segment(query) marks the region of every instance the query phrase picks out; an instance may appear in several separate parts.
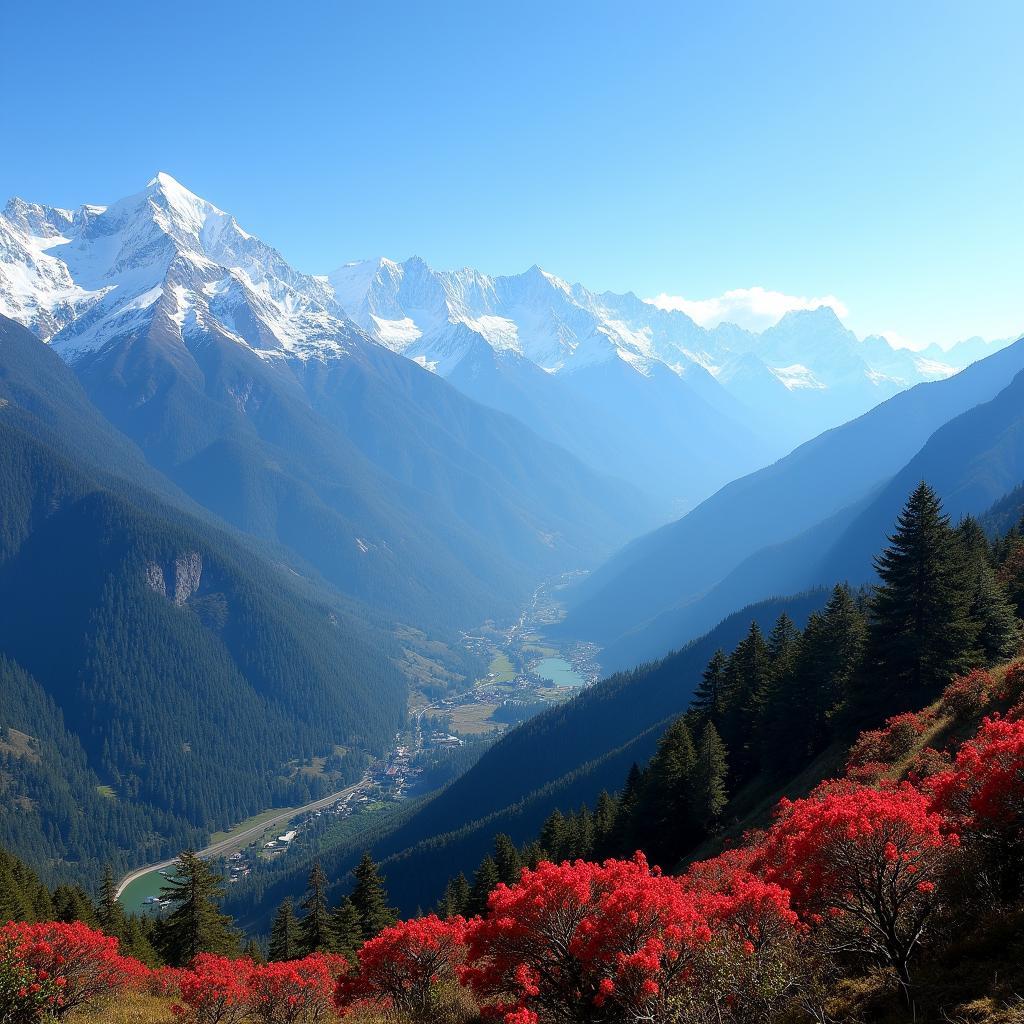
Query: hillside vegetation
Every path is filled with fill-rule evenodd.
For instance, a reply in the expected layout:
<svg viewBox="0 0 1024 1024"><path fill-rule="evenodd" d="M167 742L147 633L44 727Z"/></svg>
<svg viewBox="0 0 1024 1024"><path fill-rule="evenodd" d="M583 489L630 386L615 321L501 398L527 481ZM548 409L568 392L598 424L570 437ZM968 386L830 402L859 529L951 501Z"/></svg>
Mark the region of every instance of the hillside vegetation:
<svg viewBox="0 0 1024 1024"><path fill-rule="evenodd" d="M223 886L210 867L188 852L180 857L165 890L172 911L160 920L128 918L118 909L109 877L95 903L73 886L51 892L15 857L0 858L0 901L11 922L0 931L0 993L10 1020L175 1018L189 1022L324 1022L337 1017L402 1022L501 1020L508 1024L603 1024L609 1022L961 1021L965 1024L1007 1024L1021 1020L1024 952L1024 667L1019 655L1024 543L1017 526L992 543L972 519L951 527L929 487L921 484L907 502L889 546L878 558L881 585L863 596L839 586L801 632L783 615L766 638L755 624L730 654L713 654L691 709L666 729L649 764L631 769L621 792L590 808L550 816L534 842L519 847L500 834L472 881L453 877L435 914L396 921L381 872L366 854L354 871L349 895L332 906L327 875L314 865L301 906L280 905L267 948L247 943L219 908Z"/></svg>

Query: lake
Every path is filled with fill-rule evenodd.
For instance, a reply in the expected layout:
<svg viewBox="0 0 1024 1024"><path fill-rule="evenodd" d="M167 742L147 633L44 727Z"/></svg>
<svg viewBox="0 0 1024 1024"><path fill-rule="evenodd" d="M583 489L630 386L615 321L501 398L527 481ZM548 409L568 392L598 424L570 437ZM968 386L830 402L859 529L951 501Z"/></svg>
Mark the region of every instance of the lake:
<svg viewBox="0 0 1024 1024"><path fill-rule="evenodd" d="M126 911L133 912L145 911L152 912L156 909L153 905L145 902L148 897L159 896L161 887L165 882L165 878L157 871L152 871L136 879L127 886L119 899L120 904Z"/></svg>
<svg viewBox="0 0 1024 1024"><path fill-rule="evenodd" d="M565 659L556 657L548 657L541 660L532 667L533 672L545 679L552 681L558 686L569 687L579 687L584 685L584 680Z"/></svg>

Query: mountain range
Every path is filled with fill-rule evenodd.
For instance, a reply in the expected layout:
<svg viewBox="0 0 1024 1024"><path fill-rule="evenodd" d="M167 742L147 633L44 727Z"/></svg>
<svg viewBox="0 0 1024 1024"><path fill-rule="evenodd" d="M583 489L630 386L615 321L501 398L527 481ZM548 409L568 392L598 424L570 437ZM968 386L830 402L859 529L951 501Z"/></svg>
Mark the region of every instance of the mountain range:
<svg viewBox="0 0 1024 1024"><path fill-rule="evenodd" d="M266 479L258 486L275 511L255 515L216 493L198 497L246 529L284 532L293 544L317 520L319 532L351 534L359 556L394 548L397 538L373 515L373 502L420 506L424 518L468 519L437 493L465 489L465 473L486 475L497 460L489 443L453 457L452 448L473 447L480 416L439 385L439 378L479 404L507 414L599 476L620 481L620 502L597 496L568 560L600 551L653 523L687 511L723 485L915 383L948 376L992 347L975 338L948 352L896 350L881 336L857 340L828 307L794 312L760 335L724 323L707 331L681 312L660 309L632 294L596 293L534 267L520 275L490 276L475 270L435 271L419 259L351 262L324 276L302 273L230 216L161 172L141 192L108 206L86 205L72 212L12 198L0 218L0 312L24 324L75 367L97 404L188 490L228 458L231 472L248 481L253 470L222 449L225 436L271 446L262 409L289 410L289 432L318 462L318 471L304 470L299 488ZM495 523L519 567L536 558L547 570L558 558L536 548L566 545L566 511L560 507L549 522L519 494L519 521ZM514 489L536 475L537 492L557 498L542 475L545 459L536 448L512 470ZM348 551L327 571L365 593L365 559ZM446 568L456 578L460 563L487 562L470 523ZM265 492L290 487L303 508L286 510ZM437 521L403 524L403 532L436 535ZM487 442L515 429L488 417ZM338 507L338 475L368 486L348 485L343 509ZM184 439L182 418L207 427ZM440 451L447 456L439 477L427 469ZM390 353L403 355L431 374L416 374ZM485 582L492 586L508 568L491 565ZM384 377L372 407L357 404ZM520 434L496 447L537 445ZM403 402L387 407L395 386L404 391ZM256 463L282 464L263 451ZM412 498L408 488L425 490L424 502ZM565 463L556 475L583 473ZM413 438L432 450L415 453ZM340 432L349 451L338 453ZM333 434L324 454L323 432Z"/></svg>
<svg viewBox="0 0 1024 1024"><path fill-rule="evenodd" d="M943 378L994 347L969 343L945 353L934 350L919 354L895 348L879 335L859 341L828 306L788 313L776 325L757 335L727 323L705 330L682 312L661 309L630 294L596 293L534 267L516 276L490 276L475 270L435 271L416 256L400 264L385 258L347 264L326 277L338 301L373 338L436 372L479 401L514 414L591 465L602 466L657 497L662 506L682 512L730 480L785 453L804 440L852 418L914 383Z"/></svg>
<svg viewBox="0 0 1024 1024"><path fill-rule="evenodd" d="M594 569L566 593L568 616L549 635L599 643L604 669L625 671L504 736L462 779L407 815L375 849L408 865L404 902L431 896L418 883L476 859L498 823L525 838L555 804L591 798L652 749L667 718L685 708L706 655L785 609L802 622L836 581L871 582L872 560L909 489L928 477L954 515L983 511L1024 479L1024 340L909 353L877 337L857 339L828 307L793 312L758 334L725 323L710 329L630 294L595 293L536 268L508 277L431 270L422 260L357 262L320 277L301 272L218 208L161 173L140 192L110 205L65 210L12 199L0 219L0 783L11 797L0 817L2 843L50 868L155 859L268 806L295 805L354 775L407 724L412 636L425 635L450 674L466 683L483 673L459 635L487 620L510 623L540 583L570 570Z"/></svg>
<svg viewBox="0 0 1024 1024"><path fill-rule="evenodd" d="M74 213L12 200L0 221L4 242L0 255L2 307L30 328L71 366L97 410L140 449L148 463L196 502L235 527L287 550L297 572L315 571L346 593L418 626L447 630L475 625L490 615L509 615L542 577L595 561L656 518L652 504L641 493L576 459L520 422L470 400L445 381L375 342L342 313L325 282L292 270L276 251L246 232L231 217L160 174L142 192L105 208L87 205Z"/></svg>

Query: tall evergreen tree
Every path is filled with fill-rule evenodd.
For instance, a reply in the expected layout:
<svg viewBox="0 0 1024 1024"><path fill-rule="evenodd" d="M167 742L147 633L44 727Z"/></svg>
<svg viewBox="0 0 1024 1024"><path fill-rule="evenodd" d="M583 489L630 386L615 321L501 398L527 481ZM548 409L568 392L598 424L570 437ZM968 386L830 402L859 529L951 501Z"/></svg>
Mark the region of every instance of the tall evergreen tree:
<svg viewBox="0 0 1024 1024"><path fill-rule="evenodd" d="M626 856L636 851L635 836L635 814L643 784L643 775L637 763L633 762L629 770L625 784L619 799L616 819L611 837L612 852L617 855Z"/></svg>
<svg viewBox="0 0 1024 1024"><path fill-rule="evenodd" d="M1015 605L1006 587L999 579L993 563L992 549L981 527L973 517L966 517L957 528L957 536L962 547L970 599L969 612L978 627L977 644L986 662L991 664L1012 656L1020 642L1020 628Z"/></svg>
<svg viewBox="0 0 1024 1024"><path fill-rule="evenodd" d="M703 672L702 677L694 693L690 706L693 712L701 721L710 720L720 724L726 709L726 694L727 680L726 673L728 660L724 652L719 648L714 654Z"/></svg>
<svg viewBox="0 0 1024 1024"><path fill-rule="evenodd" d="M266 960L263 949L259 942L255 938L250 938L245 944L242 950L242 957L250 961L255 964L264 964Z"/></svg>
<svg viewBox="0 0 1024 1024"><path fill-rule="evenodd" d="M396 921L398 913L388 905L388 897L383 877L367 851L362 857L354 871L355 885L350 898L358 913L363 937L368 940Z"/></svg>
<svg viewBox="0 0 1024 1024"><path fill-rule="evenodd" d="M298 958L302 955L302 940L292 898L286 898L277 909L272 924L268 950L270 961L286 961Z"/></svg>
<svg viewBox="0 0 1024 1024"><path fill-rule="evenodd" d="M717 826L728 801L727 782L729 770L726 748L713 723L708 722L704 727L698 747L691 789L692 811L695 819L706 833L712 833Z"/></svg>
<svg viewBox="0 0 1024 1024"><path fill-rule="evenodd" d="M764 702L768 696L771 684L771 661L767 644L757 621L752 621L749 631L728 659L726 669L726 709L721 723L716 723L717 731L730 753L730 768L737 783L747 780L757 767L756 728L762 716Z"/></svg>
<svg viewBox="0 0 1024 1024"><path fill-rule="evenodd" d="M618 808L617 800L603 789L598 796L595 806L594 815L594 858L600 861L612 854L611 842L614 830Z"/></svg>
<svg viewBox="0 0 1024 1024"><path fill-rule="evenodd" d="M333 914L333 928L336 944L336 951L346 956L351 962L364 941L363 931L358 911L350 896L344 896Z"/></svg>
<svg viewBox="0 0 1024 1024"><path fill-rule="evenodd" d="M557 808L549 814L542 826L539 838L540 845L546 853L549 859L556 861L563 859L568 843L567 823L562 811Z"/></svg>
<svg viewBox="0 0 1024 1024"><path fill-rule="evenodd" d="M108 935L116 936L123 942L126 937L127 925L126 916L117 898L117 887L111 866L106 865L97 903L96 912L97 919L101 929Z"/></svg>
<svg viewBox="0 0 1024 1024"><path fill-rule="evenodd" d="M672 723L660 739L657 750L644 775L644 784L637 806L635 832L641 846L656 863L667 867L693 837L692 818L690 814L689 793L697 755L685 717L681 716Z"/></svg>
<svg viewBox="0 0 1024 1024"><path fill-rule="evenodd" d="M970 614L970 595L962 551L935 492L923 481L909 498L899 516L888 547L874 561L881 582L870 601L871 670L884 679L900 704L940 691L952 675L969 667L979 657L975 645L978 629ZM883 697L883 705L892 702L893 694Z"/></svg>
<svg viewBox="0 0 1024 1024"><path fill-rule="evenodd" d="M507 834L499 833L494 839L494 858L498 872L499 880L508 885L512 885L518 881L522 866L519 852L512 840Z"/></svg>
<svg viewBox="0 0 1024 1024"><path fill-rule="evenodd" d="M179 856L161 891L161 897L171 905L172 911L161 923L157 934L158 949L171 966L185 966L201 951L231 956L238 953L239 937L231 918L220 912L219 905L223 897L223 880L194 851L188 850Z"/></svg>
<svg viewBox="0 0 1024 1024"><path fill-rule="evenodd" d="M474 915L486 913L488 897L500 881L497 865L491 855L486 855L481 862L475 874L468 902L468 913Z"/></svg>
<svg viewBox="0 0 1024 1024"><path fill-rule="evenodd" d="M301 951L303 955L321 952L332 952L335 947L335 937L332 926L331 915L328 909L327 898L328 881L318 860L311 870L308 880L306 894L301 904L304 913L299 926Z"/></svg>
<svg viewBox="0 0 1024 1024"><path fill-rule="evenodd" d="M773 678L780 678L791 672L795 663L801 635L800 631L787 613L782 612L775 623L767 641L767 646L770 668L770 673Z"/></svg>
<svg viewBox="0 0 1024 1024"><path fill-rule="evenodd" d="M471 891L469 883L464 873L459 872L447 885L441 908L441 917L461 916L467 914Z"/></svg>
<svg viewBox="0 0 1024 1024"><path fill-rule="evenodd" d="M93 905L87 893L78 885L60 884L54 890L52 899L54 920L68 922L81 921L92 927L96 927L98 922Z"/></svg>

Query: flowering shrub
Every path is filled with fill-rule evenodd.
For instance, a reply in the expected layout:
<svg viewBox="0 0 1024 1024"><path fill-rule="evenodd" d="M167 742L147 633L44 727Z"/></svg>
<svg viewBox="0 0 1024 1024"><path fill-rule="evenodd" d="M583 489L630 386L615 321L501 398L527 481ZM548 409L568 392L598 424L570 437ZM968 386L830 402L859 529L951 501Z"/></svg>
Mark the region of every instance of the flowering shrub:
<svg viewBox="0 0 1024 1024"><path fill-rule="evenodd" d="M976 736L962 745L956 756L952 768L931 780L937 806L955 817L959 826L980 830L995 829L1007 832L1015 838L1024 837L1024 721L993 716L985 719Z"/></svg>
<svg viewBox="0 0 1024 1024"><path fill-rule="evenodd" d="M349 966L345 958L337 955L314 954L299 960L272 963L255 967L248 977L248 997L252 1018L260 1024L319 1024L334 1019L332 996L337 979L347 971Z"/></svg>
<svg viewBox="0 0 1024 1024"><path fill-rule="evenodd" d="M1019 891L1024 873L1024 720L993 716L984 720L976 736L962 745L951 767L928 780L936 808L947 815L953 828L963 833L965 842L978 854L974 880L994 888L1000 897L1008 897Z"/></svg>
<svg viewBox="0 0 1024 1024"><path fill-rule="evenodd" d="M685 992L713 935L707 921L697 908L695 897L677 880L661 876L640 854L630 861L608 860L602 866L581 861L557 865L545 862L523 873L521 881L512 887L501 885L490 895L487 917L469 922L467 965L460 973L463 980L484 1002L484 1016L511 1024L542 1024L549 1021L588 1021L597 1019L596 1010L609 1019L668 1020L668 1007Z"/></svg>
<svg viewBox="0 0 1024 1024"><path fill-rule="evenodd" d="M989 702L993 694L995 684L991 675L985 670L977 669L964 676L955 677L946 688L940 699L940 706L942 710L955 716L961 716L976 711Z"/></svg>
<svg viewBox="0 0 1024 1024"><path fill-rule="evenodd" d="M912 758L907 767L907 778L914 783L920 783L948 769L951 763L951 756L946 752L937 750L930 746L922 749Z"/></svg>
<svg viewBox="0 0 1024 1024"><path fill-rule="evenodd" d="M146 982L146 989L151 995L179 998L181 977L185 973L182 969L164 966L151 971Z"/></svg>
<svg viewBox="0 0 1024 1024"><path fill-rule="evenodd" d="M889 718L882 729L862 732L849 753L848 766L853 768L875 762L890 765L911 753L918 739L931 724L931 716L928 712L912 713L908 712Z"/></svg>
<svg viewBox="0 0 1024 1024"><path fill-rule="evenodd" d="M1012 705L1016 705L1024 699L1024 661L1017 661L1010 665L1005 673L999 694L1000 698Z"/></svg>
<svg viewBox="0 0 1024 1024"><path fill-rule="evenodd" d="M5 1024L28 1024L49 1019L60 1008L62 1000L61 988L53 978L40 979L30 967L20 961L12 949L12 940L0 940L0 1020Z"/></svg>
<svg viewBox="0 0 1024 1024"><path fill-rule="evenodd" d="M239 1024L246 1019L248 1011L248 986L255 966L249 960L235 960L212 954L199 954L194 959L190 968L180 972L178 980L181 1002L172 1006L172 1012L187 1024Z"/></svg>
<svg viewBox="0 0 1024 1024"><path fill-rule="evenodd" d="M903 982L909 982L908 963L932 913L950 852L959 846L958 838L946 830L944 818L931 808L928 797L910 784L880 789L844 783L823 786L803 800L781 802L776 823L765 837L760 863L765 876L790 890L795 905L808 921L830 928L843 948L854 949L894 968Z"/></svg>
<svg viewBox="0 0 1024 1024"><path fill-rule="evenodd" d="M744 1022L771 1020L781 1000L789 994L803 973L800 944L805 930L791 906L790 893L780 886L763 880L748 869L760 850L752 841L746 848L728 851L709 861L693 864L681 881L697 898L700 910L706 916L713 932L712 953L706 960L695 997L698 1003L711 1010L710 1018L733 1017Z"/></svg>
<svg viewBox="0 0 1024 1024"><path fill-rule="evenodd" d="M438 984L456 980L456 968L464 961L466 921L460 917L443 920L431 915L420 919L400 922L383 930L380 934L366 942L358 952L358 972L338 980L335 998L336 1004L343 1012L362 1002L398 1009L416 1021L430 1021L436 1008Z"/></svg>
<svg viewBox="0 0 1024 1024"><path fill-rule="evenodd" d="M16 1010L10 1011L12 1021L45 1020L48 1015L60 1020L75 1011L93 1006L105 998L132 986L141 986L150 972L138 961L119 955L117 940L94 930L80 922L71 923L55 922L32 924L11 922L0 928L0 975L5 997L10 994Z"/></svg>

